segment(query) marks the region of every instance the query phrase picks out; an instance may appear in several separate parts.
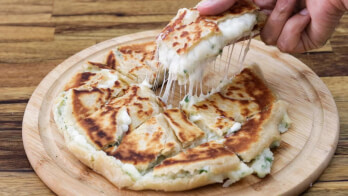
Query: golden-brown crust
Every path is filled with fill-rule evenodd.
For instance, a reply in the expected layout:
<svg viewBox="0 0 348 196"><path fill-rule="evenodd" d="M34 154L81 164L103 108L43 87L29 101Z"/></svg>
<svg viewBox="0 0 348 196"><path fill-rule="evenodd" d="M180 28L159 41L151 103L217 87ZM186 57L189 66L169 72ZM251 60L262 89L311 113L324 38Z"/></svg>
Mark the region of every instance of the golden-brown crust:
<svg viewBox="0 0 348 196"><path fill-rule="evenodd" d="M232 135L226 136L225 144L227 148L236 153L244 160L242 161L248 162L255 158L259 154L266 148L270 147L271 144L275 141L280 141L280 134L278 130L278 125L281 121L286 112L288 105L288 103L280 100L270 106L268 110L263 111L257 114L252 118L245 122L242 127L239 131Z"/></svg>
<svg viewBox="0 0 348 196"><path fill-rule="evenodd" d="M158 39L162 40L162 41L167 43L167 45L175 50L178 55L186 53L193 47L202 40L206 39L211 36L221 33L218 27L218 22L226 19L227 18L235 17L246 13L250 13L254 12L259 9L255 4L250 1L246 0L239 0L230 9L219 15L211 16L201 16L196 8L186 9L179 10L178 15L174 18L170 22L160 33ZM195 16L192 18L188 19L188 14Z"/></svg>
<svg viewBox="0 0 348 196"><path fill-rule="evenodd" d="M196 140L201 138L204 136L204 132L194 124L190 121L188 120L187 116L183 112L176 108L174 109L168 109L164 111L164 115L169 124L174 131L178 139L183 145L183 147L186 147L190 145Z"/></svg>
<svg viewBox="0 0 348 196"><path fill-rule="evenodd" d="M114 56L116 60L117 64L117 70L125 74L129 74L134 76L137 78L138 82L142 82L144 79L148 80L152 85L157 77L157 82L162 83L163 76L163 71L160 67L159 63L156 61L155 57L156 49L156 45L154 41L150 41L148 42L136 43L118 46L114 51Z"/></svg>
<svg viewBox="0 0 348 196"><path fill-rule="evenodd" d="M243 69L241 73L235 76L231 83L228 84L221 89L221 94L225 97L238 100L251 100L259 106L260 110L264 110L276 100L276 95L272 91L267 85L262 75L261 71L257 65L253 65L253 66Z"/></svg>
<svg viewBox="0 0 348 196"><path fill-rule="evenodd" d="M181 148L172 131L169 127L164 118L162 114L160 114L149 119L143 124L132 132L128 132L124 137L121 143L116 150L109 149L105 150L109 156L113 156L118 159L124 163L132 164L138 169L142 171L147 169L156 161L159 156L171 154L179 152Z"/></svg>

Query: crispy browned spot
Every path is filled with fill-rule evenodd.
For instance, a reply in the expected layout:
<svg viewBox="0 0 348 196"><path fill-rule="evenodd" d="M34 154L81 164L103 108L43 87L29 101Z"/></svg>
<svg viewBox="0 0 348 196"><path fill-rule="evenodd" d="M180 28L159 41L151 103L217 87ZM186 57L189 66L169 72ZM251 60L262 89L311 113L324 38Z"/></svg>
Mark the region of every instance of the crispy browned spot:
<svg viewBox="0 0 348 196"><path fill-rule="evenodd" d="M242 90L248 94L254 101L256 103L259 105L260 109L265 109L269 105L274 102L276 98L272 91L270 90L263 80L256 75L251 69L247 68L242 71L239 75L237 75L235 79L237 80L235 83L243 86L243 89L241 89L232 85L228 87L226 95L231 96L232 95L234 90Z"/></svg>
<svg viewBox="0 0 348 196"><path fill-rule="evenodd" d="M268 110L260 112L260 113L256 115L251 119L250 119L244 124L243 125L241 129L233 135L229 136L226 137L226 139L225 143L226 147L234 152L239 153L240 153L249 149L251 144L252 144L258 141L260 136L259 133L260 133L263 121L269 117L271 113L271 108L268 109Z"/></svg>
<svg viewBox="0 0 348 196"><path fill-rule="evenodd" d="M174 31L175 27L181 23L186 14L186 11L184 11L171 25L167 25L162 31L162 33L158 36L161 36L161 39L164 40L167 38L168 34L169 34Z"/></svg>
<svg viewBox="0 0 348 196"><path fill-rule="evenodd" d="M106 64L107 66L113 69L116 69L116 59L113 52L111 51L110 51L107 57Z"/></svg>
<svg viewBox="0 0 348 196"><path fill-rule="evenodd" d="M95 62L88 61L89 64L100 68L101 69L109 69L112 67L108 67L108 65L103 63Z"/></svg>
<svg viewBox="0 0 348 196"><path fill-rule="evenodd" d="M210 159L215 159L219 157L226 156L232 156L235 154L222 146L224 145L208 142L210 143L205 143L201 145L194 148L189 149L185 152L182 152L176 156L167 159L163 161L161 165L156 166L155 169L159 169L159 168L177 164L182 164L196 162L202 161ZM179 158L176 157L181 157Z"/></svg>
<svg viewBox="0 0 348 196"><path fill-rule="evenodd" d="M81 86L83 85L88 81L94 76L96 75L96 73L88 72L82 72L84 73L79 73L75 75L71 81L65 86L64 91L66 91L72 88L76 88Z"/></svg>
<svg viewBox="0 0 348 196"><path fill-rule="evenodd" d="M177 122L175 120L167 111L164 111L164 115L168 117L173 124L178 127L181 127L181 125ZM176 110L175 108L174 110Z"/></svg>

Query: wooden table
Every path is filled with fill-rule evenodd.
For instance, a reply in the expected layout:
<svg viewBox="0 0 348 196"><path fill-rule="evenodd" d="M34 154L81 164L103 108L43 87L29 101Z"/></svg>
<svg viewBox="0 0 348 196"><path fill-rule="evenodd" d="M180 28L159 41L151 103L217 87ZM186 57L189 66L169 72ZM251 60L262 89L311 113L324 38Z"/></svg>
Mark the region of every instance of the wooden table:
<svg viewBox="0 0 348 196"><path fill-rule="evenodd" d="M118 36L141 31L161 28L169 21L180 7L190 7L196 4L197 0L101 0L0 0L0 7L0 158L0 195L49 195L53 194L40 180L34 172L29 163L24 152L21 134L21 129L23 114L25 107L32 92L46 74L66 58L83 49L102 41ZM304 54L295 55L317 73L327 85L333 94L339 111L341 131L338 146L330 165L315 183L303 194L308 195L348 195L348 189L348 38L348 13L342 18L341 23L330 40L322 49Z"/></svg>

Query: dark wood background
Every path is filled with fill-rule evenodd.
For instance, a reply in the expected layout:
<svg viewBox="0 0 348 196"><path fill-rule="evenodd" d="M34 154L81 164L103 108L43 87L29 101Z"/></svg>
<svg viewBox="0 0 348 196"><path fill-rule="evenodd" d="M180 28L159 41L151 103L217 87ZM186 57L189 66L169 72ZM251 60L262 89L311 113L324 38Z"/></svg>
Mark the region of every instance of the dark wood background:
<svg viewBox="0 0 348 196"><path fill-rule="evenodd" d="M83 49L110 38L141 31L162 28L176 13L178 8L194 6L199 0L0 0L0 195L46 195L53 194L39 179L29 164L24 151L21 134L21 127L24 110L32 92L46 74L65 59ZM323 48L308 53L294 55L314 70L328 86L334 97L339 111L341 131L338 146L330 165L321 176L304 194L309 195L348 195L348 189L348 38L348 14L346 14L330 40Z"/></svg>

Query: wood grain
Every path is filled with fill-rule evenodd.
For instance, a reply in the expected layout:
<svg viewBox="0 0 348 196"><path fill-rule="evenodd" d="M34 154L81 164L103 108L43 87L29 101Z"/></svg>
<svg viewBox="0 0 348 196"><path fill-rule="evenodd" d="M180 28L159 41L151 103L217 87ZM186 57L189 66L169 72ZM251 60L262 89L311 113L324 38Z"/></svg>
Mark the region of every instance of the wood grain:
<svg viewBox="0 0 348 196"><path fill-rule="evenodd" d="M18 108L17 102L24 103L30 98L29 94L48 72L65 59L77 52L96 43L115 37L145 30L161 28L175 13L177 9L188 4L194 4L196 1L190 0L185 2L168 4L169 0L157 1L163 5L151 8L151 1L146 1L144 9L140 12L133 10L133 4L139 1L128 0L128 6L124 4L121 14L115 12L120 10L114 1L111 8L110 0L76 0L72 1L42 0L0 0L0 27L53 27L55 31L53 40L46 33L45 38L37 37L37 41L25 39L28 35L19 32L9 40L5 37L0 35L0 104L6 104L0 115L9 118L14 110L10 107L13 103L17 114L24 112L24 107ZM347 165L348 131L347 107L348 103L347 88L348 68L347 64L348 44L348 14L346 13L342 19L340 24L330 40L332 51L326 48L323 52L315 54L311 53L300 54L294 55L308 65L320 76L328 76L322 78L332 92L336 102L340 101L338 109L340 118L340 138L332 164L338 159L340 164ZM0 195L47 195L49 191L34 174L26 170L23 174L19 172L8 172L0 177ZM328 172L330 176L330 182L323 182L315 183L306 194L313 195L327 195L328 193L338 195L345 195L348 189L347 184L343 182L335 180L335 175L340 179L342 174L337 168ZM20 134L11 134L11 130L17 132L22 128L22 121L6 121L0 118L0 132L5 130L3 137L8 141L0 145L7 148L13 148L12 143L20 145L21 138ZM8 161L22 165L28 164L26 160L13 156ZM76 3L85 5L77 9L70 6ZM0 158L3 164L7 161ZM57 14L52 14L54 9ZM16 151L21 149L14 147Z"/></svg>
<svg viewBox="0 0 348 196"><path fill-rule="evenodd" d="M0 133L0 171L32 171L32 169L29 163L25 154L21 135L22 134L20 130L1 130Z"/></svg>
<svg viewBox="0 0 348 196"><path fill-rule="evenodd" d="M44 195L54 195L41 181L35 174L36 173L28 172L0 172L0 191L1 195L35 195L39 196Z"/></svg>

